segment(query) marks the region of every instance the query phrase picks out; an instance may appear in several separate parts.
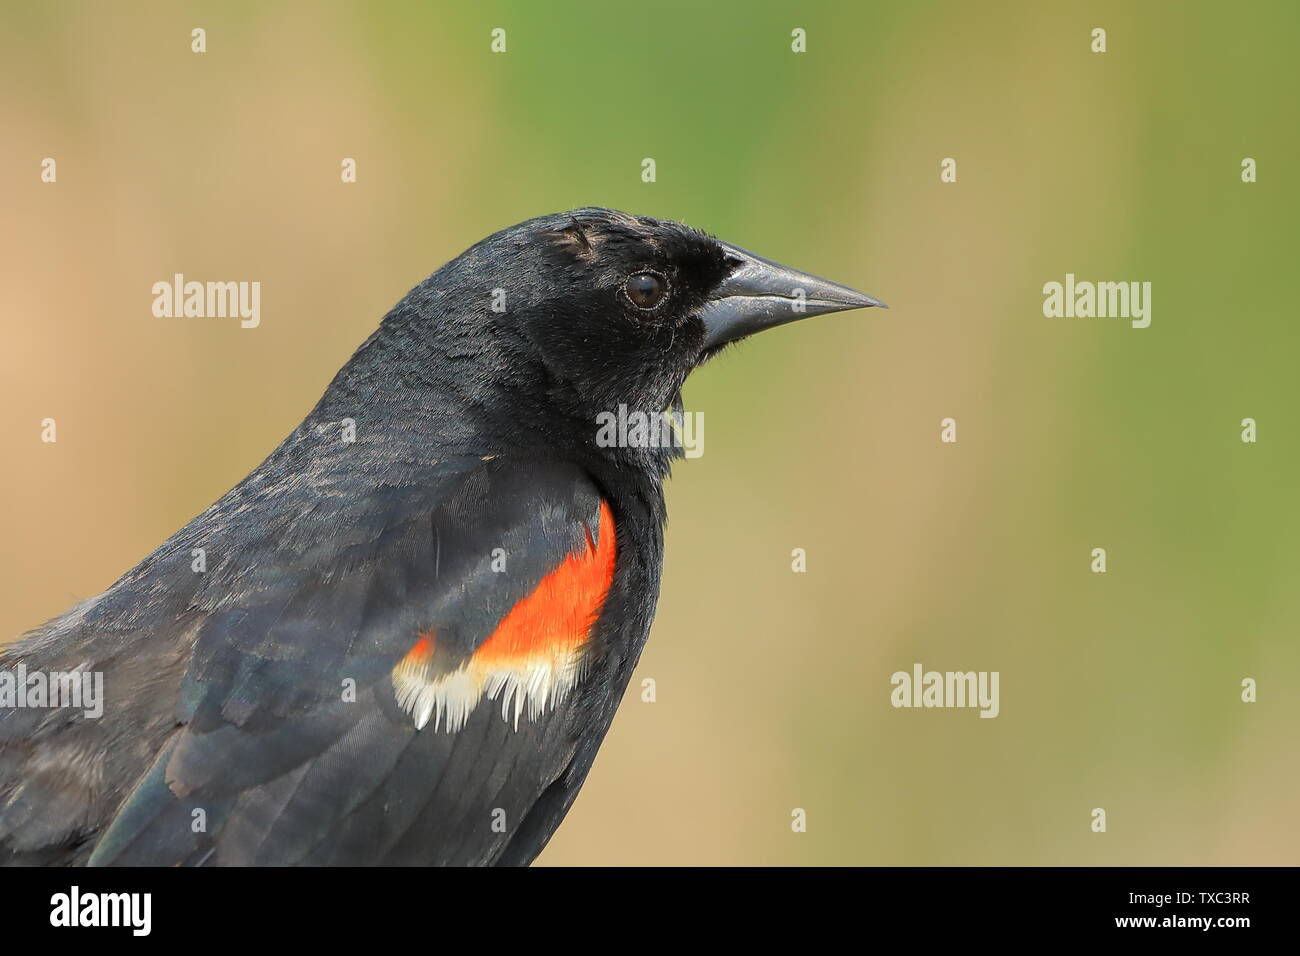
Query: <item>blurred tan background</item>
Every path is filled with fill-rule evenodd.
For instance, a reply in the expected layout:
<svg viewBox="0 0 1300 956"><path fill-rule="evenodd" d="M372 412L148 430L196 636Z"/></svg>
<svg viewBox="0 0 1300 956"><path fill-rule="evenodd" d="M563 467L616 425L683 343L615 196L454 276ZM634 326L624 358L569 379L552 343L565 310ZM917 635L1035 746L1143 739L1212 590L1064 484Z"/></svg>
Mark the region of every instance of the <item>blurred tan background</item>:
<svg viewBox="0 0 1300 956"><path fill-rule="evenodd" d="M669 490L668 560L658 621L637 676L656 679L657 702L642 703L635 683L580 799L541 860L554 864L1294 864L1299 862L1297 446L1296 223L1300 218L1296 3L893 3L4 3L0 39L1 361L2 638L7 640L105 587L255 466L309 409L338 367L406 289L485 234L533 215L591 203L686 221L762 254L880 295L893 309L826 317L764 335L709 366L688 385L686 407L706 413L705 456L680 464ZM889 675L919 662L937 670L1000 670L1002 714L891 708ZM178 271L193 279L262 282L262 323L153 317L151 286ZM1153 324L1042 316L1044 282L1079 279L1152 281ZM1108 573L1089 572L1093 547L1108 549ZM943 417L957 419L958 443L939 443ZM342 158L357 158L358 183L340 183ZM1241 678L1258 680L1258 703L1240 702ZM939 182L942 158L957 158L958 182ZM1258 420L1258 443L1240 442L1242 418ZM1107 809L1108 833L1090 832L1092 808ZM58 443L40 443L44 417L58 420ZM1090 52L1092 28L1108 30L1108 52ZM489 52L492 28L507 30L507 53ZM1245 156L1259 161L1259 182L1240 181ZM45 156L57 159L58 183L39 181ZM207 30L207 53L190 52L192 28ZM641 182L641 158L657 160L657 183ZM794 547L807 549L808 573L791 573ZM807 833L790 832L794 807L808 811ZM793 28L807 30L807 53L790 52Z"/></svg>

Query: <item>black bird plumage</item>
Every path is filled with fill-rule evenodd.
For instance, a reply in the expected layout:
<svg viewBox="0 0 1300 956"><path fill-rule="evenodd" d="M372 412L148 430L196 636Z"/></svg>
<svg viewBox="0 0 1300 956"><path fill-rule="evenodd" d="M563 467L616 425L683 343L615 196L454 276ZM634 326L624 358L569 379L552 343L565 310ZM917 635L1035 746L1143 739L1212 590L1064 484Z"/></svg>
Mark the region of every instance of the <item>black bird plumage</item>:
<svg viewBox="0 0 1300 956"><path fill-rule="evenodd" d="M678 410L685 376L728 342L791 318L881 303L846 288L786 269L679 224L591 208L530 220L486 238L411 290L343 367L307 418L257 469L112 586L0 651L0 670L103 673L105 713L95 720L74 709L0 707L0 862L23 864L526 864L536 856L559 824L586 776L646 641L658 596L671 446L605 447L596 441L596 415L616 409ZM589 628L569 664L498 666L477 657L513 610L535 599L547 576L566 575L565 587L591 584L604 557L613 569L601 580L602 601L572 610ZM196 550L205 554L206 571L191 570ZM562 588L546 610L571 599Z"/></svg>

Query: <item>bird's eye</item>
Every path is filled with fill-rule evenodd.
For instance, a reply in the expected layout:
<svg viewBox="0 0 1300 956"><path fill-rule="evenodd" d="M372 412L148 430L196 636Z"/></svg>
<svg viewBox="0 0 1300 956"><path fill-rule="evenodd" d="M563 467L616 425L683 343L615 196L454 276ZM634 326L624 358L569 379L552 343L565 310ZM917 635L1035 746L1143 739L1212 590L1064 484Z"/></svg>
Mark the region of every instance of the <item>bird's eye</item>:
<svg viewBox="0 0 1300 956"><path fill-rule="evenodd" d="M626 294L633 305L640 309L647 310L655 308L665 297L667 290L667 282L662 276L651 272L639 272L628 277L624 287Z"/></svg>

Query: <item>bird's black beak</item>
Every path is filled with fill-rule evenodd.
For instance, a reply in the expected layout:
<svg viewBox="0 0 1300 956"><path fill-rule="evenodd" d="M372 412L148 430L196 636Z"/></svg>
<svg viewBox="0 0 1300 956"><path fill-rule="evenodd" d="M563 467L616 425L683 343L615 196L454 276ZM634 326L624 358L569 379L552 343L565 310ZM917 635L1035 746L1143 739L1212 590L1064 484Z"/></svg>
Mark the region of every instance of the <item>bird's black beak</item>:
<svg viewBox="0 0 1300 956"><path fill-rule="evenodd" d="M705 348L715 348L759 331L820 314L869 307L888 308L883 302L850 288L779 264L727 243L720 243L735 268L719 285L699 313L706 330Z"/></svg>

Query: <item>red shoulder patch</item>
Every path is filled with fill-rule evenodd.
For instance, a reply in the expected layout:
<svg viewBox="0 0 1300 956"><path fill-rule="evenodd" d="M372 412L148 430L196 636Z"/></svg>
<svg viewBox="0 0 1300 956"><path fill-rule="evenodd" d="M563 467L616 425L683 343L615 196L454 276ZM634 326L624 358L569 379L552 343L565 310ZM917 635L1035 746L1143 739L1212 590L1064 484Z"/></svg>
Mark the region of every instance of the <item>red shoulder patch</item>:
<svg viewBox="0 0 1300 956"><path fill-rule="evenodd" d="M600 523L595 539L588 532L586 549L570 555L554 570L544 577L532 593L514 606L488 640L472 656L479 661L506 662L536 654L575 651L584 643L601 609L613 576L616 556L615 530L609 505L601 500Z"/></svg>
<svg viewBox="0 0 1300 956"><path fill-rule="evenodd" d="M436 634L424 633L392 672L399 704L413 716L419 729L432 717L449 732L460 729L483 697L500 699L503 717L517 725L525 710L533 720L562 701L581 678L584 668L584 646L599 614L612 581L616 558L616 531L610 506L601 500L596 534L587 533L585 547L569 555L505 615L492 635L457 670L434 677L430 666L436 651Z"/></svg>

